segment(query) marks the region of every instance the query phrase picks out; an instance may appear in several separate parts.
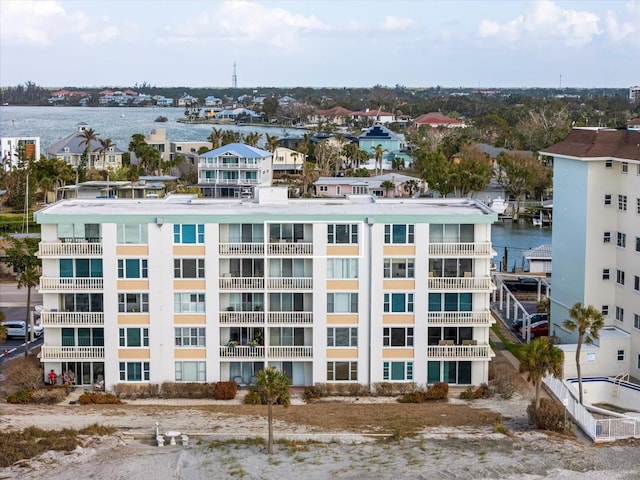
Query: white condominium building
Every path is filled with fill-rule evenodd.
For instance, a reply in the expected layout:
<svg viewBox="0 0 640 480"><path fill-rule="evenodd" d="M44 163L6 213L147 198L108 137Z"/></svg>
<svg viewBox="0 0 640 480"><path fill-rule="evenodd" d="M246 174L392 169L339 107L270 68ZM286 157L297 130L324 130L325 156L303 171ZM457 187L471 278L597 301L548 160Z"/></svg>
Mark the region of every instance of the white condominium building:
<svg viewBox="0 0 640 480"><path fill-rule="evenodd" d="M258 188L256 200L213 200L184 195L144 200L68 200L48 206L35 215L43 230L39 254L43 263L42 281L44 341L41 357L45 370L73 370L80 384L90 384L103 375L107 390L120 382L227 381L249 384L264 366L274 366L286 373L297 387L329 382L350 382L368 385L378 382L405 382L477 385L488 380L488 366L493 353L489 345L489 329L494 320L490 312L491 276L491 226L497 215L482 204L469 199L376 199L367 196L342 199L286 199L286 188Z"/></svg>
<svg viewBox="0 0 640 480"><path fill-rule="evenodd" d="M551 307L551 335L558 336L563 343L576 342L577 333L572 334L562 327L563 321L569 318L569 310L576 302L594 306L602 311L606 324L615 326L631 334L631 351L616 351L617 358L609 360L618 362L621 371L640 379L640 132L627 130L597 129L573 129L565 140L546 149L540 154L554 156L554 216L552 241L553 283Z"/></svg>

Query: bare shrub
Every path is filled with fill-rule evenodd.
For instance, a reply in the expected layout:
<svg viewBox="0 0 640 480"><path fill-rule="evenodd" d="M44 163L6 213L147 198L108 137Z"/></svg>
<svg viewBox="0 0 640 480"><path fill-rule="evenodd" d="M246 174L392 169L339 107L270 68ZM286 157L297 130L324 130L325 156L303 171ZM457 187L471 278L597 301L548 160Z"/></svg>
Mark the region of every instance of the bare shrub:
<svg viewBox="0 0 640 480"><path fill-rule="evenodd" d="M5 377L4 384L4 388L9 392L13 392L20 389L35 390L42 386L44 382L43 377L43 369L38 359L32 356L16 358L6 363L3 372Z"/></svg>
<svg viewBox="0 0 640 480"><path fill-rule="evenodd" d="M535 402L534 400L527 408L527 412L530 423L534 425L536 429L560 432L564 431L564 409L560 404L552 400L545 398L540 398L540 407L536 409Z"/></svg>
<svg viewBox="0 0 640 480"><path fill-rule="evenodd" d="M164 398L187 398L192 399L215 398L216 392L216 383L182 382L164 382L161 386L161 396ZM223 383L234 383L235 386L235 382L220 382Z"/></svg>
<svg viewBox="0 0 640 480"><path fill-rule="evenodd" d="M483 383L475 390L474 395L475 399L485 398L489 398L493 396L494 394L493 390L490 388L488 384L484 383Z"/></svg>
<svg viewBox="0 0 640 480"><path fill-rule="evenodd" d="M330 385L326 383L316 383L314 386L315 393L320 397L325 397L329 395L330 391Z"/></svg>
<svg viewBox="0 0 640 480"><path fill-rule="evenodd" d="M120 398L134 400L140 398L151 398L158 397L160 385L151 383L149 384L134 384L120 383L113 386L113 391L116 396Z"/></svg>
<svg viewBox="0 0 640 480"><path fill-rule="evenodd" d="M392 396L394 392L394 386L392 383L388 382L376 382L378 383L374 383L374 390L377 396Z"/></svg>
<svg viewBox="0 0 640 480"><path fill-rule="evenodd" d="M367 396L369 395L369 391L368 386L355 383L349 383L348 386L349 394L352 396Z"/></svg>
<svg viewBox="0 0 640 480"><path fill-rule="evenodd" d="M333 384L333 389L335 393L335 395L340 396L345 396L349 395L349 385L346 383L337 383Z"/></svg>
<svg viewBox="0 0 640 480"><path fill-rule="evenodd" d="M56 404L64 401L67 396L67 390L63 387L44 387L36 390L32 392L31 397L31 402L41 404Z"/></svg>
<svg viewBox="0 0 640 480"><path fill-rule="evenodd" d="M214 398L217 400L230 400L235 398L237 391L238 385L234 382L219 382L215 385L214 394Z"/></svg>
<svg viewBox="0 0 640 480"><path fill-rule="evenodd" d="M416 391L416 386L417 386L415 382L409 382L405 383L397 383L395 384L397 393L401 395L414 392Z"/></svg>
<svg viewBox="0 0 640 480"><path fill-rule="evenodd" d="M511 399L516 389L513 383L513 376L506 376L498 378L494 381L494 387L496 392L504 399Z"/></svg>

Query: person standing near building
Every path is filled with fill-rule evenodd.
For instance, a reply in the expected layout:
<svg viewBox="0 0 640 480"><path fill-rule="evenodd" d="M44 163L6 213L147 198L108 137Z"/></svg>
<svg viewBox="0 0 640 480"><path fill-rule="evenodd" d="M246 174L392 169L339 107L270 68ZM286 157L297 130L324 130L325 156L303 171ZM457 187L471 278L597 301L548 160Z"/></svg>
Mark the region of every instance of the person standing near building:
<svg viewBox="0 0 640 480"><path fill-rule="evenodd" d="M48 375L49 384L51 385L55 385L57 382L57 375L53 369L52 369Z"/></svg>

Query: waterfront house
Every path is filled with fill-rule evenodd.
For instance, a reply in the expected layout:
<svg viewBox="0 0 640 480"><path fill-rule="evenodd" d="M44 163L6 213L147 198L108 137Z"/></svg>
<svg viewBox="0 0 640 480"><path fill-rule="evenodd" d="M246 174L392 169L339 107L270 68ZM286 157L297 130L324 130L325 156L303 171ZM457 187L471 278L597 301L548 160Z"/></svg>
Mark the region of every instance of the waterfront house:
<svg viewBox="0 0 640 480"><path fill-rule="evenodd" d="M417 129L422 126L426 126L432 128L466 128L467 126L463 121L451 118L446 116L440 112L432 112L423 114L414 119L414 125Z"/></svg>
<svg viewBox="0 0 640 480"><path fill-rule="evenodd" d="M406 147L405 138L403 134L396 133L380 124L376 124L369 128L364 130L358 137L359 148L364 151L370 154L370 158L373 159L376 148L380 146L384 152L383 155L383 169L391 169L393 160L398 159L403 161L407 168L412 162L412 158L404 152ZM366 168L375 168L372 159Z"/></svg>
<svg viewBox="0 0 640 480"><path fill-rule="evenodd" d="M80 165L83 154L87 146L81 134L85 130L90 128L88 124L84 123L77 124L77 131L61 139L49 146L45 148L45 154L47 158L58 158L63 160L72 167L76 168ZM97 140L90 144L91 150L88 154L86 166L88 168L105 169L109 168L118 169L122 164L122 156L124 152L114 145L103 152L101 148L100 142Z"/></svg>
<svg viewBox="0 0 640 480"><path fill-rule="evenodd" d="M421 192L424 187L424 183L420 178L394 173L389 173L372 177L321 177L314 183L315 195L326 198L331 198L344 197L348 195L372 195L379 198L390 198L409 197ZM387 188L392 184L394 188Z"/></svg>
<svg viewBox="0 0 640 480"><path fill-rule="evenodd" d="M307 156L297 151L284 147L277 147L273 154L273 164L272 162L274 178L280 178L284 174L292 174L301 172Z"/></svg>

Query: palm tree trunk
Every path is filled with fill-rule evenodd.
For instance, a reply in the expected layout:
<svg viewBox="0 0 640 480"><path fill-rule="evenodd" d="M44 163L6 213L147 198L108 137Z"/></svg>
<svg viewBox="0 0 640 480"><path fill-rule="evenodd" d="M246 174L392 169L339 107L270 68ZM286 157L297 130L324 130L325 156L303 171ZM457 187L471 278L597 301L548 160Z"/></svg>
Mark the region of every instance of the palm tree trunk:
<svg viewBox="0 0 640 480"><path fill-rule="evenodd" d="M576 366L579 385L579 399L581 406L583 403L583 392L582 383L581 370L580 361L581 345L582 339L579 335L578 342L576 353Z"/></svg>
<svg viewBox="0 0 640 480"><path fill-rule="evenodd" d="M272 403L268 401L268 454L272 454L273 439L272 418Z"/></svg>
<svg viewBox="0 0 640 480"><path fill-rule="evenodd" d="M541 380L537 380L535 383L535 402L536 410L538 410L540 406L540 386Z"/></svg>

